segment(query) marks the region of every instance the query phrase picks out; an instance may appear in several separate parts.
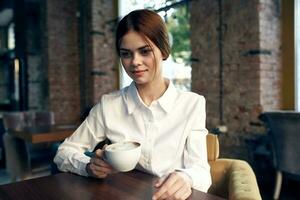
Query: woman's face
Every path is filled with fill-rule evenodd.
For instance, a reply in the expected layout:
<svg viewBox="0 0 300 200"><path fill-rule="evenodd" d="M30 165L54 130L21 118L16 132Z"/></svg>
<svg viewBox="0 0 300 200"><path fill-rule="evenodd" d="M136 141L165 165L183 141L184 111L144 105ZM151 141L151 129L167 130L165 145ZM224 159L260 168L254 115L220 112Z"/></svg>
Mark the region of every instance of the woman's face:
<svg viewBox="0 0 300 200"><path fill-rule="evenodd" d="M134 31L130 31L124 35L121 41L120 50L120 56L122 64L127 74L138 84L147 84L153 81L158 80L162 77L162 73L161 66L163 57L161 52L156 45L149 40L146 42L144 38L138 33Z"/></svg>

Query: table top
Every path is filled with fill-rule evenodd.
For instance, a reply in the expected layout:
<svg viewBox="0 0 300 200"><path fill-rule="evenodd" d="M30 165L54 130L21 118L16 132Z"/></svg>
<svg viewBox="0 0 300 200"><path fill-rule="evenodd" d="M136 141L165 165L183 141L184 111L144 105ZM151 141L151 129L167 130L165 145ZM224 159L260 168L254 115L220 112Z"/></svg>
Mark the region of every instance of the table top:
<svg viewBox="0 0 300 200"><path fill-rule="evenodd" d="M61 141L68 137L69 136L76 130L77 126L75 125L45 125L41 126L19 127L15 129L9 129L9 133L14 135L16 137L23 139L28 142L34 143L49 142Z"/></svg>
<svg viewBox="0 0 300 200"><path fill-rule="evenodd" d="M35 200L44 199L60 199L85 200L95 199L116 200L121 199L132 200L151 199L153 194L155 191L154 183L157 177L137 171L133 171L131 172L113 174L104 179L98 179L87 177L85 177L69 173L61 173L54 175L8 184L4 185L0 185L0 199L11 199L15 200L22 199L37 199ZM222 200L222 198L195 190L193 190L192 195L187 199L192 200L200 199L203 200Z"/></svg>

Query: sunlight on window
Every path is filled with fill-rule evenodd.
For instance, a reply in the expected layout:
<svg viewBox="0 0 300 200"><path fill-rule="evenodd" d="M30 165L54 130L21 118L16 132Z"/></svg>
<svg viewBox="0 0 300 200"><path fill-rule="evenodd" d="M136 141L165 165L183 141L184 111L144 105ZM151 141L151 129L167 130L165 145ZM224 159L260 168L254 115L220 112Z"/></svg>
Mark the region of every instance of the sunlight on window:
<svg viewBox="0 0 300 200"><path fill-rule="evenodd" d="M9 26L8 31L8 49L13 50L15 47L15 40L14 29L14 25L12 22Z"/></svg>

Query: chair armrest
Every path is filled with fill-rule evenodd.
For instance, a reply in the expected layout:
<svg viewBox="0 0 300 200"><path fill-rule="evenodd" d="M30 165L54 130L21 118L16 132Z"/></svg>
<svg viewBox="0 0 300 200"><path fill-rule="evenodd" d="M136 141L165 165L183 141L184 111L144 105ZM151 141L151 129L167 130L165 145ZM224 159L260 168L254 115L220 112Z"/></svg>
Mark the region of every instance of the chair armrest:
<svg viewBox="0 0 300 200"><path fill-rule="evenodd" d="M246 161L238 160L234 160L232 163L230 172L229 183L229 199L236 200L262 200L259 190L257 182L256 177L251 167Z"/></svg>
<svg viewBox="0 0 300 200"><path fill-rule="evenodd" d="M228 185L229 179L228 172L231 167L232 161L233 160L227 159L217 159L217 160L209 162L209 163L211 167L211 171L212 183L210 189L209 187L208 193L214 194L220 196L224 198L228 198Z"/></svg>
<svg viewBox="0 0 300 200"><path fill-rule="evenodd" d="M261 197L257 183L255 175L250 165L245 161L234 159L217 159L216 161L210 162L211 167L212 181L212 185L210 189L209 188L209 193L212 193L221 196L230 200L261 200Z"/></svg>

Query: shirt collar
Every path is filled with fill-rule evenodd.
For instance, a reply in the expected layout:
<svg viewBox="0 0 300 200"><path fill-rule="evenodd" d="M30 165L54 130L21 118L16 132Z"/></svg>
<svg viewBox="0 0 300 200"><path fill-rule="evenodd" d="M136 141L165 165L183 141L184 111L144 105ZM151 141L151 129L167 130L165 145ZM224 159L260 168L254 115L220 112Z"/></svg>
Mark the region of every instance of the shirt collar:
<svg viewBox="0 0 300 200"><path fill-rule="evenodd" d="M136 87L134 81L132 81L132 82L128 87L124 89L124 96L126 100L128 114L132 114L136 108L137 107L144 105L139 95ZM177 94L177 91L175 87L171 81L169 80L168 88L167 89L164 93L157 101L164 111L168 113L171 111L175 102Z"/></svg>
<svg viewBox="0 0 300 200"><path fill-rule="evenodd" d="M177 95L177 91L175 87L171 81L172 80L169 80L169 84L167 90L165 92L158 100L159 105L161 106L166 113L169 113L172 109L176 99Z"/></svg>
<svg viewBox="0 0 300 200"><path fill-rule="evenodd" d="M134 82L133 80L130 85L124 89L124 96L126 100L128 114L132 114L136 107L137 106L139 106L141 104L140 99L138 95L138 92Z"/></svg>

